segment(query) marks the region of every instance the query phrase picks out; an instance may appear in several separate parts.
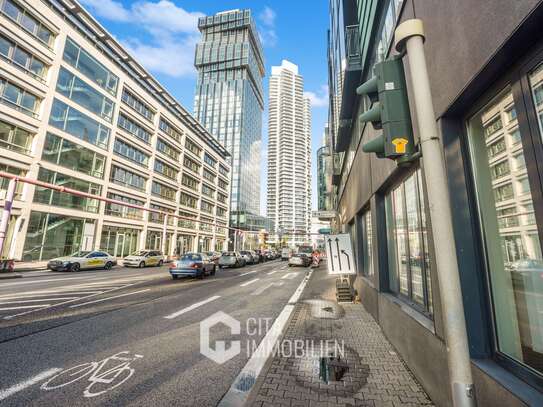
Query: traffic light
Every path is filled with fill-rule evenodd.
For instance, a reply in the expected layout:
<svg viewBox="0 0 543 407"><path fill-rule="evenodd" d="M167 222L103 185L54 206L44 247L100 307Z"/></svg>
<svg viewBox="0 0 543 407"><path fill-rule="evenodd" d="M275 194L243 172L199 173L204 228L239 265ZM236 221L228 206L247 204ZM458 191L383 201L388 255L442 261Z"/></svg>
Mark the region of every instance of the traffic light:
<svg viewBox="0 0 543 407"><path fill-rule="evenodd" d="M362 148L364 152L373 152L380 158L387 158L396 160L400 164L409 162L416 150L414 143L403 64L400 56L396 56L387 60L377 63L374 69L375 76L358 87L356 91L358 95L367 95L372 103L371 108L363 113L357 118L361 122L371 122L375 129L382 129L382 134L364 144Z"/></svg>

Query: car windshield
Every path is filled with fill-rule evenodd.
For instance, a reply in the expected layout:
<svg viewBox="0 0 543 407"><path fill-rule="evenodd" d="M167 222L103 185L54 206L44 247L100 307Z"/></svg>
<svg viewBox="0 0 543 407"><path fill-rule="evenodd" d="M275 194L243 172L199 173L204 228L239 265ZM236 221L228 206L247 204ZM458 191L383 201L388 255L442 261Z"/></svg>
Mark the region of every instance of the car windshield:
<svg viewBox="0 0 543 407"><path fill-rule="evenodd" d="M141 256L139 257L147 255L150 252L148 251L138 251L140 252L135 252L130 255L133 256Z"/></svg>
<svg viewBox="0 0 543 407"><path fill-rule="evenodd" d="M180 260L185 260L194 261L201 260L201 255L196 253L188 253L184 255L183 255Z"/></svg>
<svg viewBox="0 0 543 407"><path fill-rule="evenodd" d="M227 252L223 253L223 256L231 257L236 255L235 252Z"/></svg>
<svg viewBox="0 0 543 407"><path fill-rule="evenodd" d="M86 256L92 252L88 251L79 251L72 254L71 257L76 257L81 258Z"/></svg>

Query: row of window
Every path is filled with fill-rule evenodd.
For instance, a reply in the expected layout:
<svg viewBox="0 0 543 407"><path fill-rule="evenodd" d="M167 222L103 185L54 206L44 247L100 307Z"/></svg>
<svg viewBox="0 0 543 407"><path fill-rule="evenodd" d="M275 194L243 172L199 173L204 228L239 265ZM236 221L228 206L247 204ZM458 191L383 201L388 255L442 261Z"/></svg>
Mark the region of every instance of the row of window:
<svg viewBox="0 0 543 407"><path fill-rule="evenodd" d="M174 139L180 142L181 140L182 135L182 131L177 129L162 117L160 117L159 126L160 129Z"/></svg>
<svg viewBox="0 0 543 407"><path fill-rule="evenodd" d="M16 2L12 0L0 0L0 8L1 12L12 20L18 25L39 40L49 47L51 47L55 37L54 33L33 15L22 7Z"/></svg>
<svg viewBox="0 0 543 407"><path fill-rule="evenodd" d="M129 132L131 134L137 137L147 143L150 143L151 133L131 119L126 116L122 113L120 113L118 119L118 126Z"/></svg>
<svg viewBox="0 0 543 407"><path fill-rule="evenodd" d="M124 88L121 97L122 101L139 113L148 120L151 121L153 120L154 114L153 110L144 102L140 98L136 97L133 93Z"/></svg>
<svg viewBox="0 0 543 407"><path fill-rule="evenodd" d="M43 81L47 73L47 67L44 62L40 60L11 40L0 34L0 55L4 57L4 59L21 69L25 72L42 81Z"/></svg>
<svg viewBox="0 0 543 407"><path fill-rule="evenodd" d="M37 96L14 84L3 78L0 78L0 101L5 104L30 116L35 117L37 116L37 112L40 104L40 100Z"/></svg>

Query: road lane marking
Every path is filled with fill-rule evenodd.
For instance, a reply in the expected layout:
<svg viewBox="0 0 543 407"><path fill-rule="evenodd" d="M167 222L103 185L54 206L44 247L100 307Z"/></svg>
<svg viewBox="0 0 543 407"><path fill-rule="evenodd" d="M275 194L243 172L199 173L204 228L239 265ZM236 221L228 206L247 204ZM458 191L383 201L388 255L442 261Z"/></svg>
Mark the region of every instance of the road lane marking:
<svg viewBox="0 0 543 407"><path fill-rule="evenodd" d="M260 280L259 278L255 278L255 279L247 281L247 282L240 284L240 287L245 287L256 282Z"/></svg>
<svg viewBox="0 0 543 407"><path fill-rule="evenodd" d="M51 279L41 279L29 281L25 281L9 283L2 283L0 286L1 287L16 285L20 285L33 284L47 282L61 281L70 280L78 280L83 279L88 277L69 277L71 278Z"/></svg>
<svg viewBox="0 0 543 407"><path fill-rule="evenodd" d="M295 303L299 298L314 271L310 271L302 281L297 289L274 322L272 326L249 359L219 403L217 407L235 407L245 404L252 387L257 380L266 362L273 354L277 342L283 334L287 323L295 307ZM248 376L252 378L252 385L246 386Z"/></svg>
<svg viewBox="0 0 543 407"><path fill-rule="evenodd" d="M178 311L164 317L166 319L172 319L177 317L183 314L193 310L199 307L215 300L221 297L222 296L212 296L212 297L197 303L191 305Z"/></svg>
<svg viewBox="0 0 543 407"><path fill-rule="evenodd" d="M42 304L38 305L32 305L26 306L12 307L0 308L0 311L14 310L25 309L37 308L46 307L50 306L52 304Z"/></svg>
<svg viewBox="0 0 543 407"><path fill-rule="evenodd" d="M238 277L239 277L255 273L259 270L255 270L253 271L247 272L239 275Z"/></svg>
<svg viewBox="0 0 543 407"><path fill-rule="evenodd" d="M295 278L297 273L289 273L285 274L285 275L280 278L282 279L290 279Z"/></svg>
<svg viewBox="0 0 543 407"><path fill-rule="evenodd" d="M84 299L90 298L95 296L114 291L116 291L116 289L111 289L113 290L103 291L97 292L97 293L78 298L71 300L66 301L51 305L50 307L45 307L40 309L40 311L49 308L67 304L70 303ZM39 310L31 310L25 312L7 316L3 317L3 319L8 320L34 312ZM128 284L120 288L121 289L129 287L133 285L138 284L136 283L132 284Z"/></svg>
<svg viewBox="0 0 543 407"><path fill-rule="evenodd" d="M92 304L109 300L136 294L148 291L150 291L150 289L143 289L145 290L141 290L110 297L100 299L86 302L70 306L70 308L75 308L80 307L86 305Z"/></svg>
<svg viewBox="0 0 543 407"><path fill-rule="evenodd" d="M262 294L265 290L273 286L281 286L285 283L281 281L280 281L278 282L271 283L265 286L263 286L254 291L251 295L258 295Z"/></svg>
<svg viewBox="0 0 543 407"><path fill-rule="evenodd" d="M63 369L57 368L53 368L42 372L35 376L25 381L19 383L4 390L0 390L0 400L3 400L18 392L23 390L35 384L56 374Z"/></svg>
<svg viewBox="0 0 543 407"><path fill-rule="evenodd" d="M274 270L274 271L267 273L267 275L271 275L279 271L280 270Z"/></svg>
<svg viewBox="0 0 543 407"><path fill-rule="evenodd" d="M16 304L29 303L36 302L49 301L64 300L77 298L79 297L63 297L59 298L50 298L34 299L30 300L14 301L5 301L0 302L0 305L12 304Z"/></svg>

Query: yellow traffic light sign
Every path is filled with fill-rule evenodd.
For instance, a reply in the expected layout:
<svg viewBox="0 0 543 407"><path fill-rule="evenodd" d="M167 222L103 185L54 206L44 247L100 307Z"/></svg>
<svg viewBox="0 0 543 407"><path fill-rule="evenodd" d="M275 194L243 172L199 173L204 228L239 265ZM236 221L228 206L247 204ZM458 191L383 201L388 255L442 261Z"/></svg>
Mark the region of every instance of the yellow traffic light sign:
<svg viewBox="0 0 543 407"><path fill-rule="evenodd" d="M409 142L409 140L405 138L396 138L391 141L391 142L395 147L395 152L398 154L404 154L406 151L406 147Z"/></svg>

